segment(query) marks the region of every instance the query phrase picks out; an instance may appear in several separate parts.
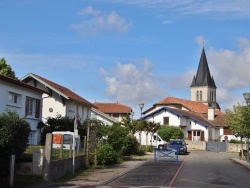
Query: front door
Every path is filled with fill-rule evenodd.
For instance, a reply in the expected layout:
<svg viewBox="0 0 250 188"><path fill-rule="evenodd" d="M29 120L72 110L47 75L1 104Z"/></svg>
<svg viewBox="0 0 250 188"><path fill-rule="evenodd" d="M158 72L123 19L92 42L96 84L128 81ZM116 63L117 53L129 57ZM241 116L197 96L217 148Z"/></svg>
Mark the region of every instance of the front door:
<svg viewBox="0 0 250 188"><path fill-rule="evenodd" d="M204 141L205 140L204 137L204 131L196 130L191 130L193 131L188 131L188 140L195 141Z"/></svg>

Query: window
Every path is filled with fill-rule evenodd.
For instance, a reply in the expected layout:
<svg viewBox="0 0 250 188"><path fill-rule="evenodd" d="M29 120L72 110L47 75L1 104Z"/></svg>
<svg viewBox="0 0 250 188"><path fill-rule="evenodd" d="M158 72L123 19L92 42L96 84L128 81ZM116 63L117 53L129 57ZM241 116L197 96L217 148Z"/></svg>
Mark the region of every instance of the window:
<svg viewBox="0 0 250 188"><path fill-rule="evenodd" d="M202 91L200 91L200 101L202 101Z"/></svg>
<svg viewBox="0 0 250 188"><path fill-rule="evenodd" d="M199 91L196 91L196 101L199 101Z"/></svg>
<svg viewBox="0 0 250 188"><path fill-rule="evenodd" d="M11 105L17 105L21 104L21 95L13 92L9 92L8 97L8 103Z"/></svg>
<svg viewBox="0 0 250 188"><path fill-rule="evenodd" d="M114 119L115 118L119 118L119 114L113 114Z"/></svg>
<svg viewBox="0 0 250 188"><path fill-rule="evenodd" d="M169 117L163 117L163 125L169 125Z"/></svg>
<svg viewBox="0 0 250 188"><path fill-rule="evenodd" d="M25 116L33 117L38 118L40 117L40 100L38 99L32 98L27 96L26 98L25 111Z"/></svg>

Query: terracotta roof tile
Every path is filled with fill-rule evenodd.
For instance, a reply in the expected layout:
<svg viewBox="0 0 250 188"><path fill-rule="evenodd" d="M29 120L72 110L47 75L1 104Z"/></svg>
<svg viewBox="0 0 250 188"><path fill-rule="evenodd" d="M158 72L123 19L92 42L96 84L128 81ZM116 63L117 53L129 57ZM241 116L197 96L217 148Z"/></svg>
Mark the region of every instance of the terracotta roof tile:
<svg viewBox="0 0 250 188"><path fill-rule="evenodd" d="M215 119L213 120L208 120L208 106L200 102L193 101L189 100L182 99L171 97L167 97L154 104L154 107L151 108L144 112L144 114L151 111L152 110L157 106L159 106L173 107L173 106L177 107L177 108L173 108L176 112L179 111L179 113L184 114L188 115L186 116L191 116L191 115L199 119L213 125L214 126L226 126L225 121L225 120L227 116L226 114L217 109L215 109L214 113L215 115ZM183 110L182 107L186 109L187 110ZM179 109L176 109L178 108L179 106Z"/></svg>
<svg viewBox="0 0 250 188"><path fill-rule="evenodd" d="M100 102L96 102L92 104L97 107L99 111L103 112L104 113L131 113L132 109L131 108L127 106L117 102L115 103L108 103Z"/></svg>
<svg viewBox="0 0 250 188"><path fill-rule="evenodd" d="M23 87L36 91L40 92L41 93L48 93L42 90L32 86L28 84L24 83L20 81L4 75L0 74L0 79L13 84Z"/></svg>
<svg viewBox="0 0 250 188"><path fill-rule="evenodd" d="M40 76L35 74L30 74L27 76L32 76L42 81L51 87L51 89L57 91L57 92L62 94L68 97L68 98L81 103L84 103L85 105L93 107L92 103L83 98L70 90L69 89L65 87L55 83Z"/></svg>
<svg viewBox="0 0 250 188"><path fill-rule="evenodd" d="M171 97L167 97L158 102L154 104L154 106L159 105L163 105L167 106L174 105L179 105L185 108L190 111L198 113L207 113L208 111L208 106L200 102L193 101L189 100L182 99Z"/></svg>

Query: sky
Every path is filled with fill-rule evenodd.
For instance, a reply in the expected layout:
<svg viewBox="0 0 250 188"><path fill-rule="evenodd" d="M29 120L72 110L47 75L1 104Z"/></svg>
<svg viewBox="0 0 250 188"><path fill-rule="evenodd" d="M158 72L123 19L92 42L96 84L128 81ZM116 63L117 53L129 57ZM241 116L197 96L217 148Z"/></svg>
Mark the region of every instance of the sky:
<svg viewBox="0 0 250 188"><path fill-rule="evenodd" d="M190 100L190 86L193 78L196 74L202 49L204 46L211 74L215 81L217 88L217 100L223 112L237 104L246 105L243 94L250 91L250 0L244 0L110 0L24 0L20 1L14 0L0 0L0 58L5 58L7 62L12 68L19 79L30 73L37 74L49 80L68 88L87 100L91 102L119 102L132 108L135 113L134 117L140 117L140 109L138 104L144 103L143 111L153 106L153 104L167 97L175 97Z"/></svg>

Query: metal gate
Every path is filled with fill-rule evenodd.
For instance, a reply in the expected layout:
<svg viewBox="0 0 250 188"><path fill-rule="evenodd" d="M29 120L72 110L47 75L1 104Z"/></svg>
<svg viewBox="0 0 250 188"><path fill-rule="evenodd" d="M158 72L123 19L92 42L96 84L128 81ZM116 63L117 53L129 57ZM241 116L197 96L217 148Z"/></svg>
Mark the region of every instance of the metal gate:
<svg viewBox="0 0 250 188"><path fill-rule="evenodd" d="M176 149L169 149L171 148L166 149L162 149L154 148L154 161L164 160L169 161L178 161L178 148Z"/></svg>
<svg viewBox="0 0 250 188"><path fill-rule="evenodd" d="M206 151L210 151L223 152L227 152L227 143L225 142L216 142L208 141L210 142L206 142Z"/></svg>

